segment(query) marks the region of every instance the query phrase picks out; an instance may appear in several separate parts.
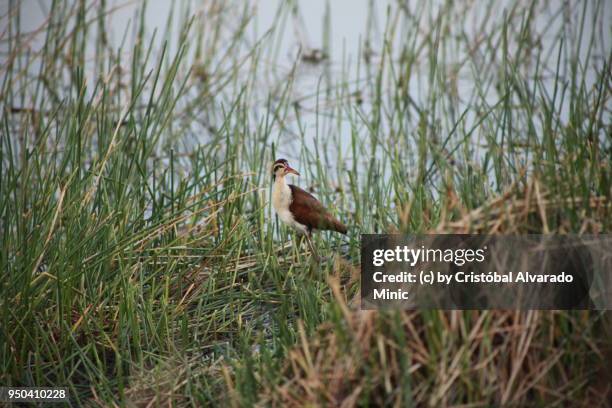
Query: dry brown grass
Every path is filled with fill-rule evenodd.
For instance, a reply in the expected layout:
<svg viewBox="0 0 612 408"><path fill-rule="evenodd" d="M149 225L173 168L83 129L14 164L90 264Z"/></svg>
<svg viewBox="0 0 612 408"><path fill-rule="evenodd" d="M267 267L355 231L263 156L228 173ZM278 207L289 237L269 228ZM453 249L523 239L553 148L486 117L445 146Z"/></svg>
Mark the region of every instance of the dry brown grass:
<svg viewBox="0 0 612 408"><path fill-rule="evenodd" d="M261 406L452 406L609 406L612 399L612 378L606 362L610 357L609 327L612 315L595 312L535 311L404 311L384 312L359 310L358 295L352 299L345 298L355 280L355 271L343 264L337 264L344 272L328 281L337 303L338 321L324 323L313 336L307 338L303 326L299 325L300 341L288 354L283 367L283 380L276 384L266 384L259 400ZM556 215L557 210L569 205L586 205L579 201L563 202L549 198L535 180L522 191L513 190L473 211L463 213L459 220L440 224L433 233L527 233L535 222L543 232L565 233L563 221L555 231L548 228L548 220ZM585 219L580 233L597 233L603 230L601 221L611 212L608 197L590 197L587 204L595 215ZM449 199L447 212L457 211L457 201Z"/></svg>

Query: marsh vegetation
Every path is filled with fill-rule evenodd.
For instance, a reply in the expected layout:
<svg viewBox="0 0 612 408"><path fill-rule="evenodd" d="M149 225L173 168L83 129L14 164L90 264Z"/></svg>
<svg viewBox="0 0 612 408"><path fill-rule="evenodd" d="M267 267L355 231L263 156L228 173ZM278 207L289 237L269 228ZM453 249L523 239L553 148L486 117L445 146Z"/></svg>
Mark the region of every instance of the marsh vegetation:
<svg viewBox="0 0 612 408"><path fill-rule="evenodd" d="M96 2L53 0L36 29L24 30L27 2L11 1L1 15L0 152L0 384L18 386L67 386L76 405L305 405L391 405L524 404L562 406L610 401L610 319L604 312L531 311L375 312L359 310L359 234L368 232L551 233L609 233L612 222L611 2L560 2L512 0L503 2L364 2L363 38L351 39L358 49L347 49L334 33L332 6L322 7L318 34L302 18L306 2L288 1L266 11L274 24L261 28L257 3L234 1L176 2L160 31L147 27L152 4L136 3L120 27L110 22L128 6ZM270 205L271 162L285 156L302 175L299 185L310 190L349 227L348 238L321 233L314 241L324 261L313 269L307 251L276 221Z"/></svg>

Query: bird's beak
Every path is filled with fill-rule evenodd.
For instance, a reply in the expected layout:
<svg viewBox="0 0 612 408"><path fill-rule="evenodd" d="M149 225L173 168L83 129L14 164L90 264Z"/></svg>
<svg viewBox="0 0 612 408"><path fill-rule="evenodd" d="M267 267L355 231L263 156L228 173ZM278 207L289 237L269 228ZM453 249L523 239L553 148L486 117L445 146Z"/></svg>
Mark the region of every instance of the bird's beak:
<svg viewBox="0 0 612 408"><path fill-rule="evenodd" d="M294 169L288 166L286 166L285 170L287 174L291 173L296 175L299 176L300 176L300 173Z"/></svg>

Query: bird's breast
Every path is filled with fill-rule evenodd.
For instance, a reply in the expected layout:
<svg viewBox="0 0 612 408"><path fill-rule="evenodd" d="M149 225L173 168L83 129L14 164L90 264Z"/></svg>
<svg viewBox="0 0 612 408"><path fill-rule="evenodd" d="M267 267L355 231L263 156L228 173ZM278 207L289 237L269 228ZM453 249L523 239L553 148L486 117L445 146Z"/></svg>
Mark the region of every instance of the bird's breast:
<svg viewBox="0 0 612 408"><path fill-rule="evenodd" d="M282 222L303 233L306 231L305 226L297 223L289 208L293 199L290 187L285 183L277 181L273 186L272 197L272 203L275 210Z"/></svg>

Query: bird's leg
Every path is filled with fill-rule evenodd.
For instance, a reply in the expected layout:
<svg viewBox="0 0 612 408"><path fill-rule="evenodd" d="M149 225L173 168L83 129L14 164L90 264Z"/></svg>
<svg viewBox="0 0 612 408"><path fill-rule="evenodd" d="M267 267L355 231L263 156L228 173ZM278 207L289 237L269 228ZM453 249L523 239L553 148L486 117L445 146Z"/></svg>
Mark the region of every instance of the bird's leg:
<svg viewBox="0 0 612 408"><path fill-rule="evenodd" d="M313 243L311 239L311 233L312 232L308 231L305 236L313 257L316 262L319 262L320 259L317 252L314 247Z"/></svg>
<svg viewBox="0 0 612 408"><path fill-rule="evenodd" d="M297 249L298 255L300 251L302 246L303 246L304 241L306 241L308 245L309 249L311 249L311 247L310 242L306 233L298 233L296 234L297 242Z"/></svg>

